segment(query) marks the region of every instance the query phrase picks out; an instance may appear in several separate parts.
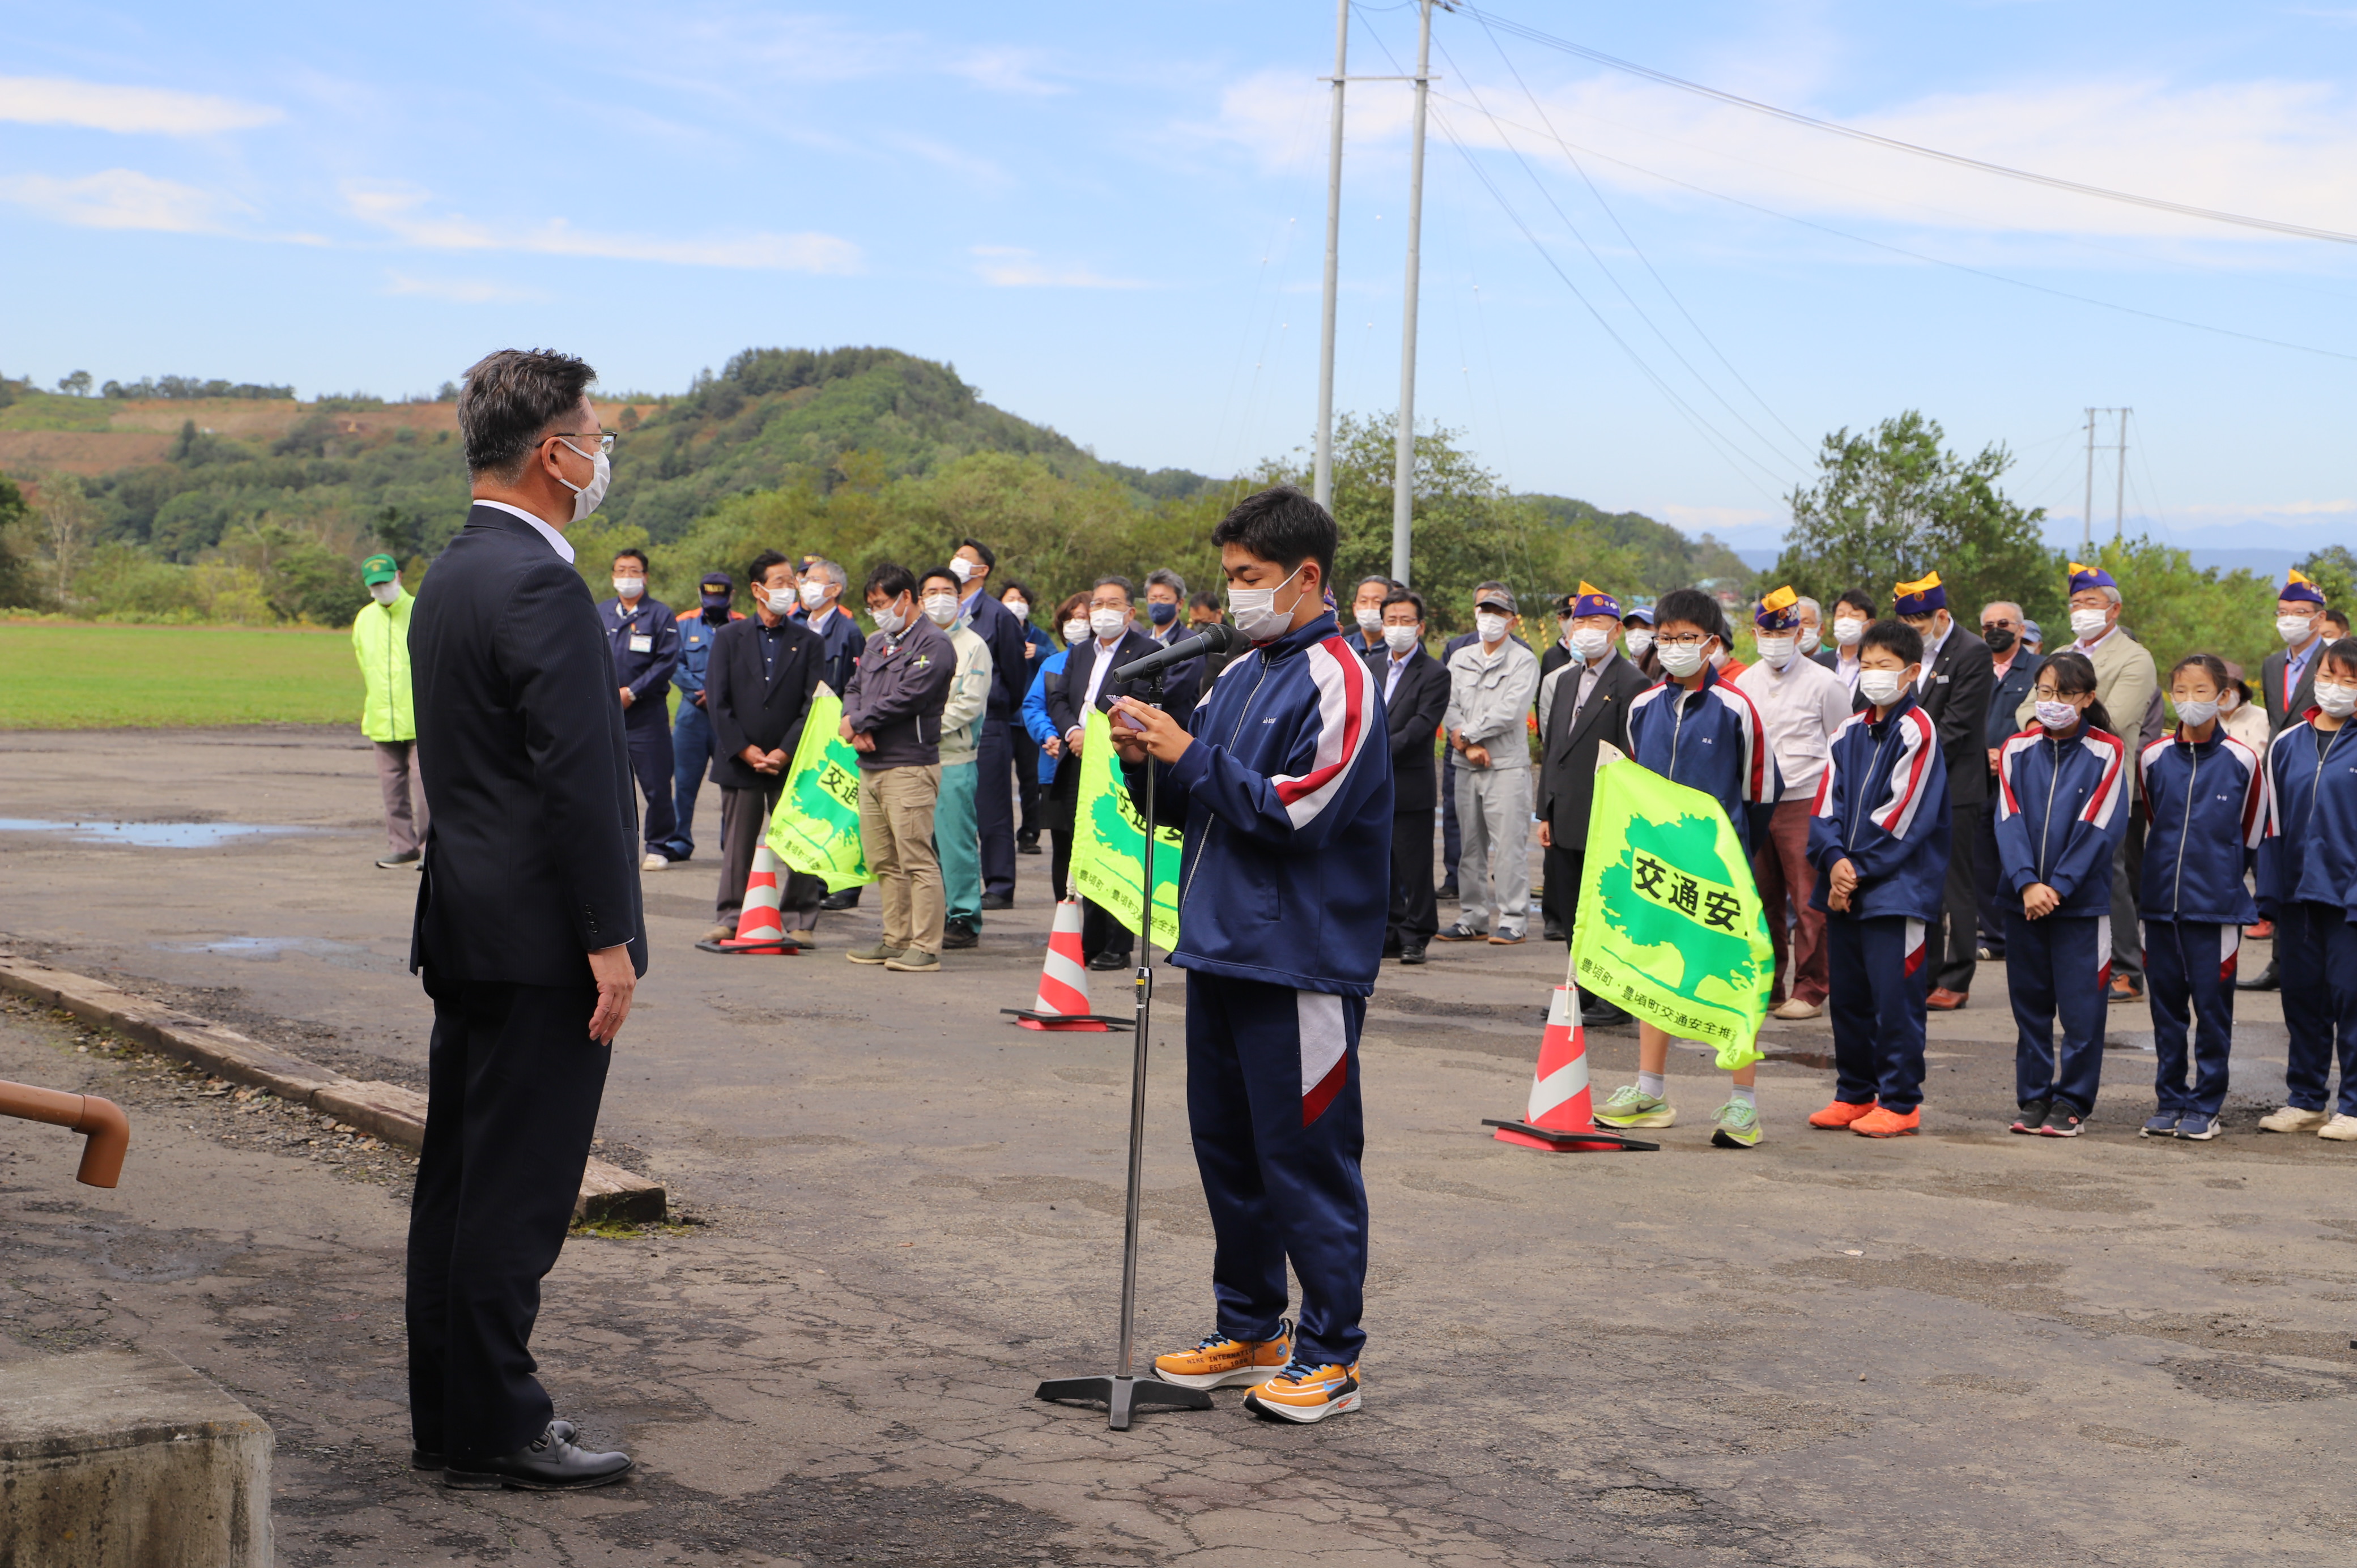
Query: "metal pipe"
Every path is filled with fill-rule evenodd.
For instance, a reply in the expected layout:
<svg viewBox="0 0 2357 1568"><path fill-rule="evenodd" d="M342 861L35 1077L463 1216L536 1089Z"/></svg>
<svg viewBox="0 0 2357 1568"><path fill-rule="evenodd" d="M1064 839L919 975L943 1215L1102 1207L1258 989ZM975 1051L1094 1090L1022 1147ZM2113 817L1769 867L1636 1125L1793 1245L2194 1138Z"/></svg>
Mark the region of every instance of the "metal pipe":
<svg viewBox="0 0 2357 1568"><path fill-rule="evenodd" d="M1330 119L1329 187L1323 285L1318 424L1313 474L1313 498L1330 511L1332 504L1332 449L1334 366L1336 354L1339 278L1339 234L1344 128L1344 104L1347 61L1347 27L1351 0L1338 0L1337 38Z"/></svg>
<svg viewBox="0 0 2357 1568"><path fill-rule="evenodd" d="M128 1120L121 1108L102 1097L73 1094L0 1079L0 1114L65 1127L87 1136L76 1179L83 1184L110 1189L117 1185L129 1141Z"/></svg>
<svg viewBox="0 0 2357 1568"><path fill-rule="evenodd" d="M1404 585L1410 581L1415 464L1414 443L1414 410L1420 261L1420 235L1431 24L1434 0L1422 0L1411 152L1411 175L1405 295L1400 404L1397 425L1391 575Z"/></svg>

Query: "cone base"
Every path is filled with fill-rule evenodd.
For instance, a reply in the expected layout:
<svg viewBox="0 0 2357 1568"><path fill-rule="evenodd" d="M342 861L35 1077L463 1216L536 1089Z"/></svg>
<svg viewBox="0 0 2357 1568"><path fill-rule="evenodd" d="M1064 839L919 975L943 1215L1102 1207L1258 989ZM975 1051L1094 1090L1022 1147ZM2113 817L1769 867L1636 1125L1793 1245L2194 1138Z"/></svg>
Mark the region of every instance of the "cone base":
<svg viewBox="0 0 2357 1568"><path fill-rule="evenodd" d="M1103 1032L1117 1029L1125 1030L1134 1027L1132 1020L1103 1015L1048 1014L1028 1009L1002 1008L1001 1013L1014 1016L1020 1027L1055 1032Z"/></svg>
<svg viewBox="0 0 2357 1568"><path fill-rule="evenodd" d="M790 956L797 955L802 950L800 946L782 937L759 937L748 939L731 939L722 941L700 940L694 945L699 950L719 954L740 955L751 954Z"/></svg>
<svg viewBox="0 0 2357 1568"><path fill-rule="evenodd" d="M1498 1141L1545 1152L1568 1153L1598 1152L1657 1152L1662 1145L1595 1126L1584 1129L1554 1129L1535 1126L1523 1122L1484 1118L1482 1124L1494 1129L1493 1137Z"/></svg>

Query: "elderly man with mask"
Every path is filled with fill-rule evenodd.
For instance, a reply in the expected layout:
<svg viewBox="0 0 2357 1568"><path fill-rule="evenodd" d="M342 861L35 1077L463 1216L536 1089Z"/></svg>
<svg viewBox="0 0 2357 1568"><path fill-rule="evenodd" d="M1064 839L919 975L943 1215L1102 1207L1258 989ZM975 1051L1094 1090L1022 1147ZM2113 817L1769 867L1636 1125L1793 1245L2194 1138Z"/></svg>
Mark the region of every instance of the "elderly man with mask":
<svg viewBox="0 0 2357 1568"><path fill-rule="evenodd" d="M1927 958L1933 969L1927 1007L1953 1011L1965 1006L1977 964L1979 912L1975 894L1974 847L1989 791L1986 727L1996 682L1990 650L1978 635L1954 623L1939 575L1933 571L1919 581L1896 585L1894 612L1922 639L1922 671L1916 700L1933 725L1946 768L1951 826L1941 929L1927 934Z"/></svg>
<svg viewBox="0 0 2357 1568"><path fill-rule="evenodd" d="M2261 683L2270 737L2314 705L2314 685L2319 652L2327 643L2326 599L2312 579L2294 568L2277 599L2276 631L2286 645L2285 650L2268 654L2262 662Z"/></svg>
<svg viewBox="0 0 2357 1568"><path fill-rule="evenodd" d="M1786 1019L1814 1018L1823 1013L1828 991L1824 909L1811 908L1817 875L1809 856L1809 832L1817 789L1829 761L1833 738L1851 718L1851 696L1844 679L1809 657L1800 648L1799 595L1787 585L1764 596L1754 609L1758 657L1732 683L1753 703L1765 727L1783 786L1771 811L1767 836L1755 849L1753 863L1775 950L1775 1016ZM1788 930L1786 899L1795 913Z"/></svg>
<svg viewBox="0 0 2357 1568"><path fill-rule="evenodd" d="M1539 681L1539 661L1534 652L1510 635L1519 616L1513 594L1501 585L1477 594L1475 640L1451 653L1448 662L1451 693L1444 721L1457 762L1456 801L1462 849L1458 869L1461 917L1437 937L1448 941L1487 940L1506 946L1525 940L1530 884L1528 855L1532 824L1531 758L1525 734Z"/></svg>

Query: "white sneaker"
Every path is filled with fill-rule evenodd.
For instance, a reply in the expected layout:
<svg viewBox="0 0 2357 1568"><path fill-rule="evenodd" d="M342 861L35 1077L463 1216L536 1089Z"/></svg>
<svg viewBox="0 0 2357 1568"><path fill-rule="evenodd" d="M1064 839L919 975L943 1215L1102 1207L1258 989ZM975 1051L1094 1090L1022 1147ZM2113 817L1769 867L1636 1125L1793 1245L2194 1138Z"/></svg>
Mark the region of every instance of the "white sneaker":
<svg viewBox="0 0 2357 1568"><path fill-rule="evenodd" d="M2334 1114L2317 1133L2318 1137L2336 1141L2357 1142L2357 1117L2346 1114Z"/></svg>
<svg viewBox="0 0 2357 1568"><path fill-rule="evenodd" d="M644 857L641 867L643 871L659 871L666 869L671 863L668 858L658 853L650 852Z"/></svg>
<svg viewBox="0 0 2357 1568"><path fill-rule="evenodd" d="M1813 1019L1821 1015L1824 1010L1822 1004L1806 1003L1796 996L1789 999L1775 1009L1772 1015L1780 1019L1792 1020Z"/></svg>
<svg viewBox="0 0 2357 1568"><path fill-rule="evenodd" d="M2260 1118L2257 1125L2261 1131L2292 1133L2316 1132L2324 1127L2330 1119L2325 1112L2307 1110L2286 1105Z"/></svg>

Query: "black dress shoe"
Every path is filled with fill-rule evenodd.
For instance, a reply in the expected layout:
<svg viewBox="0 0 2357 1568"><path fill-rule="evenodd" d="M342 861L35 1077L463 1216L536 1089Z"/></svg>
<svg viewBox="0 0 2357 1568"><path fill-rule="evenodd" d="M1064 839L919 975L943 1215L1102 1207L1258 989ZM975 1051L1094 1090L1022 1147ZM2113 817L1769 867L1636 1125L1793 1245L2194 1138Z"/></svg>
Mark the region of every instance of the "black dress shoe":
<svg viewBox="0 0 2357 1568"><path fill-rule="evenodd" d="M576 1446L569 1439L558 1435L554 1422L532 1444L509 1455L447 1466L444 1473L446 1485L457 1489L492 1489L565 1490L595 1487L616 1481L631 1469L634 1463L627 1454L592 1452Z"/></svg>
<svg viewBox="0 0 2357 1568"><path fill-rule="evenodd" d="M1631 1015L1623 1010L1600 999L1590 999L1583 995L1581 999L1581 1020L1584 1026L1606 1027L1625 1025L1632 1022Z"/></svg>
<svg viewBox="0 0 2357 1568"><path fill-rule="evenodd" d="M1108 951L1100 953L1088 960L1087 967L1092 971L1107 972L1125 970L1133 966L1132 957L1129 953Z"/></svg>
<svg viewBox="0 0 2357 1568"><path fill-rule="evenodd" d="M985 893L982 898L980 907L984 911L1001 910L1007 910L1013 908L1012 895L1000 893Z"/></svg>
<svg viewBox="0 0 2357 1568"><path fill-rule="evenodd" d="M1036 855L1042 853L1038 837L1036 835L1027 838L1018 838L1017 845L1017 853L1023 854Z"/></svg>
<svg viewBox="0 0 2357 1568"><path fill-rule="evenodd" d="M947 920L944 925L942 947L944 950L972 949L978 945L978 935L971 924L962 918Z"/></svg>
<svg viewBox="0 0 2357 1568"><path fill-rule="evenodd" d="M439 1452L413 1447L411 1465L414 1470L425 1471L438 1471L447 1468L446 1456ZM573 1441L577 1430L572 1423L560 1419L550 1423L550 1430L565 1442Z"/></svg>
<svg viewBox="0 0 2357 1568"><path fill-rule="evenodd" d="M1437 891L1436 896L1437 899L1446 901L1460 901L1460 895L1458 886L1454 880L1442 884Z"/></svg>
<svg viewBox="0 0 2357 1568"><path fill-rule="evenodd" d="M821 901L820 908L824 910L838 911L856 907L858 901L859 888L856 886L831 894Z"/></svg>
<svg viewBox="0 0 2357 1568"><path fill-rule="evenodd" d="M2238 978L2235 983L2236 990L2254 991L2274 991L2279 988L2280 982L2277 963L2272 959L2263 972L2253 977L2245 979Z"/></svg>
<svg viewBox="0 0 2357 1568"><path fill-rule="evenodd" d="M1558 921L1550 918L1543 921L1543 939L1553 943L1566 940L1566 934Z"/></svg>
<svg viewBox="0 0 2357 1568"><path fill-rule="evenodd" d="M1422 965L1428 961L1425 945L1421 943L1404 944L1399 955L1399 960L1403 964L1415 965Z"/></svg>

